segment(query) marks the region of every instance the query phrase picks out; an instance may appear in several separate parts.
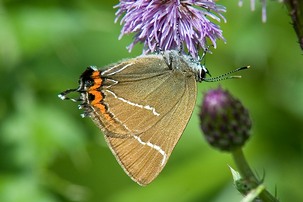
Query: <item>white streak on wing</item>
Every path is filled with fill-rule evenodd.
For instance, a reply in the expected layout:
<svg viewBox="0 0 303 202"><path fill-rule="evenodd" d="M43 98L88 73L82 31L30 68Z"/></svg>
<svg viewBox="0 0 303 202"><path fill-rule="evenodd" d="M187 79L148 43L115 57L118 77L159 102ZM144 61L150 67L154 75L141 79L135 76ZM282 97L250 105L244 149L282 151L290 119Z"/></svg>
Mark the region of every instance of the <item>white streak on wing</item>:
<svg viewBox="0 0 303 202"><path fill-rule="evenodd" d="M116 94L109 90L105 90L110 93L116 98L124 102L133 106L138 107L144 109L146 109L152 111L153 114L157 116L161 116L160 115L155 109L155 108L148 105L142 105L135 103L132 102L125 99L121 97L118 97Z"/></svg>
<svg viewBox="0 0 303 202"><path fill-rule="evenodd" d="M128 67L134 64L132 63L126 64L126 65L120 68L117 68L120 63L110 68L103 71L102 71L101 75L102 73L102 75L107 74L106 76L110 76L122 71ZM108 74L106 73L111 71L115 68L116 68L118 69Z"/></svg>
<svg viewBox="0 0 303 202"><path fill-rule="evenodd" d="M115 80L111 79L106 78L108 79L107 80L112 82L113 84L107 86L103 86L103 87L108 89L109 88L110 88L114 85L118 84L119 82Z"/></svg>
<svg viewBox="0 0 303 202"><path fill-rule="evenodd" d="M163 156L162 159L161 166L163 166L166 160L167 156L164 150L161 150L163 149L159 146L155 144L153 144L150 142L146 142L142 141L140 137L134 135L133 137L137 140L140 144L148 146L156 150Z"/></svg>

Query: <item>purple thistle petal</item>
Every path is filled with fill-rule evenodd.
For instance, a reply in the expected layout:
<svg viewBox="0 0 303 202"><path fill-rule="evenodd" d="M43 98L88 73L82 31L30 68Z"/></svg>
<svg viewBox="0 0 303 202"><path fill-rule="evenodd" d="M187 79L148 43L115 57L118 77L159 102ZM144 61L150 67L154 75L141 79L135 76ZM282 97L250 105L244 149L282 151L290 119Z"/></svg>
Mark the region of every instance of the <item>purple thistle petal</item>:
<svg viewBox="0 0 303 202"><path fill-rule="evenodd" d="M130 52L134 45L140 42L144 44L144 48L143 53L155 52L158 44L161 50L180 49L185 46L188 51L193 57L197 57L200 49L208 49L207 41L209 40L215 48L216 46L216 40L220 39L224 40L220 27L211 21L221 22L221 20L226 21L221 13L226 12L225 7L216 5L213 0L152 0L148 1L144 0L120 0L120 3L114 8L118 8L115 23L122 17L120 23L123 25L119 39L126 34L135 33L133 42L127 47Z"/></svg>
<svg viewBox="0 0 303 202"><path fill-rule="evenodd" d="M265 23L267 19L266 6L266 0L261 0L262 8L262 22ZM250 0L250 6L252 11L256 10L255 9L255 0ZM240 7L244 6L243 5L243 0L239 0L238 5Z"/></svg>
<svg viewBox="0 0 303 202"><path fill-rule="evenodd" d="M267 19L266 8L266 0L262 0L262 22L265 23Z"/></svg>

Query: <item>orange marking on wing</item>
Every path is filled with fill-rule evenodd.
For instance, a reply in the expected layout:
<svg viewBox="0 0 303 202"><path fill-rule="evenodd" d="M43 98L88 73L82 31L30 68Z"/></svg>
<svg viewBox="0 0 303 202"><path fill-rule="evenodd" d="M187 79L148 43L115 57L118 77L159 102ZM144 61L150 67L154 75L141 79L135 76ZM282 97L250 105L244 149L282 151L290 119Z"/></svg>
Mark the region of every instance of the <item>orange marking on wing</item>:
<svg viewBox="0 0 303 202"><path fill-rule="evenodd" d="M103 114L104 118L109 122L113 123L114 121L114 119L108 114L104 105L100 103L96 104L93 106L97 108L100 110L101 114Z"/></svg>
<svg viewBox="0 0 303 202"><path fill-rule="evenodd" d="M107 113L106 112L106 109L104 105L99 103L99 104L94 105L94 107L98 108L101 112L103 114Z"/></svg>
<svg viewBox="0 0 303 202"><path fill-rule="evenodd" d="M92 76L92 78L99 77L100 77L100 72L98 71L93 71Z"/></svg>
<svg viewBox="0 0 303 202"><path fill-rule="evenodd" d="M94 107L98 108L99 109L101 113L108 122L114 122L114 120L109 114L106 109L105 105L101 103L104 97L100 91L102 89L98 89L102 86L103 80L101 76L99 71L94 71L91 76L91 77L94 81L94 85L92 86L88 89L88 93L94 95L94 100L92 100L90 104Z"/></svg>
<svg viewBox="0 0 303 202"><path fill-rule="evenodd" d="M94 100L92 100L91 105L95 105L100 103L103 99L102 93L98 91L94 90L89 90L88 93L94 95Z"/></svg>
<svg viewBox="0 0 303 202"><path fill-rule="evenodd" d="M94 85L88 89L91 90L95 90L99 88L100 87L101 87L103 81L101 77L100 76L100 72L98 71L94 71L91 76L91 77L94 81Z"/></svg>

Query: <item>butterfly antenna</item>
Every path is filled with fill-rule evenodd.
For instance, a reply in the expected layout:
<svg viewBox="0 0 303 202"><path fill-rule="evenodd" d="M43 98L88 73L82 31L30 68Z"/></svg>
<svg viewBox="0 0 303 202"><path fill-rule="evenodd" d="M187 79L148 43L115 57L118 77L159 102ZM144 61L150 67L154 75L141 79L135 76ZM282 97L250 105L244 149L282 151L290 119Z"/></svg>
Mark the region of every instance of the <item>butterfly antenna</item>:
<svg viewBox="0 0 303 202"><path fill-rule="evenodd" d="M216 77L207 78L203 78L203 81L210 82L215 82L223 80L238 78L241 78L241 76L237 75L229 75L234 73L236 72L250 68L250 66L243 66L245 67L241 67L226 73L222 75L220 75Z"/></svg>

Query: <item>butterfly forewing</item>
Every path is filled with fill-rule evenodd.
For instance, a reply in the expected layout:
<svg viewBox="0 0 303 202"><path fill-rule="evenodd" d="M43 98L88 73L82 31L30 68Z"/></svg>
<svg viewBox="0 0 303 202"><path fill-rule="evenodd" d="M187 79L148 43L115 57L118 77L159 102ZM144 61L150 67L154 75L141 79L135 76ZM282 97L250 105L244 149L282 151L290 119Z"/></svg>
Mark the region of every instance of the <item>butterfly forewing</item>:
<svg viewBox="0 0 303 202"><path fill-rule="evenodd" d="M103 102L107 107L107 114L103 113L98 113L98 109L93 110L98 114L96 115L92 115L95 119L97 124L103 124L105 129L109 131L108 135L112 135L116 137L130 136L134 133L141 133L154 125L162 117L166 115L169 110L180 100L183 95L183 91L185 84L187 75L179 71L172 71L165 63L161 56L148 58L152 60L144 66L133 59L132 59L127 62L114 66L103 72L104 82L101 91L104 96L103 98ZM102 117L109 115L110 114L112 118L108 120ZM155 71L148 73L150 69ZM135 79L132 75L136 75Z"/></svg>
<svg viewBox="0 0 303 202"><path fill-rule="evenodd" d="M161 76L148 79L148 82L160 83L154 90L143 96L140 103L146 103L153 104L160 114L158 117L151 113L151 112L133 107L131 111L121 109L112 111L115 116L123 121L121 123L126 124L129 129L137 129L131 131L132 136L122 138L113 136L110 131L105 131L105 137L112 151L121 165L129 176L135 181L141 185L145 185L151 182L161 171L165 165L172 151L179 139L190 117L194 107L196 98L196 83L194 77L178 71L169 71L168 76L166 72L162 83ZM143 88L135 83L130 82L127 86ZM145 98L148 102L143 102ZM114 103L111 99L109 103Z"/></svg>

